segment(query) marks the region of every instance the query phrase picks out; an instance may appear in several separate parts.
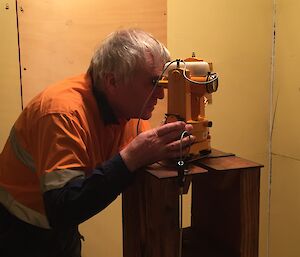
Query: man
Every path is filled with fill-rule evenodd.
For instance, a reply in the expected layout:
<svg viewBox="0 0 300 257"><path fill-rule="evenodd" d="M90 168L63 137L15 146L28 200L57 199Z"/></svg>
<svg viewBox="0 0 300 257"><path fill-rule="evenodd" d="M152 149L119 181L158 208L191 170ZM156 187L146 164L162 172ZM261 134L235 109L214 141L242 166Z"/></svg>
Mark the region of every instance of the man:
<svg viewBox="0 0 300 257"><path fill-rule="evenodd" d="M130 183L134 178L134 174L142 167L160 160L177 157L180 153L180 134L185 130L191 131L192 127L182 122L167 124L155 129L145 131L136 136L136 119L149 119L158 99L165 97L162 87L154 87L155 82L160 76L164 65L169 59L168 51L161 43L145 32L138 30L129 29L115 32L105 39L94 55L87 73L79 76L67 79L46 89L34 98L23 111L15 123L0 158L0 256L5 257L18 257L22 256L39 257L79 257L81 248L80 235L78 231L78 225L99 212L112 202ZM182 143L185 150L190 143L189 138L185 138ZM142 120L139 130L145 130L147 126Z"/></svg>

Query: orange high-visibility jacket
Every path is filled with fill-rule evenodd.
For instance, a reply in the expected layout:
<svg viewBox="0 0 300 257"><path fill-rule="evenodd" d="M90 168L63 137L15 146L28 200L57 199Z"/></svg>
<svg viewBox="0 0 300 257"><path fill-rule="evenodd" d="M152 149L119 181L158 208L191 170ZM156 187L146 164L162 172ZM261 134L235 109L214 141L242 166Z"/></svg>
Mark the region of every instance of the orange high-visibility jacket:
<svg viewBox="0 0 300 257"><path fill-rule="evenodd" d="M13 126L8 139L0 156L0 203L5 206L8 211L20 219L30 224L44 228L50 228L45 212L43 201L43 193L49 190L61 188L74 178L88 175L90 171L114 155L136 135L136 120L127 121L123 120L116 123L104 123L105 113L101 112L94 94L90 80L86 73L82 75L67 79L46 89L34 98L23 111ZM147 122L141 121L141 131L150 128Z"/></svg>

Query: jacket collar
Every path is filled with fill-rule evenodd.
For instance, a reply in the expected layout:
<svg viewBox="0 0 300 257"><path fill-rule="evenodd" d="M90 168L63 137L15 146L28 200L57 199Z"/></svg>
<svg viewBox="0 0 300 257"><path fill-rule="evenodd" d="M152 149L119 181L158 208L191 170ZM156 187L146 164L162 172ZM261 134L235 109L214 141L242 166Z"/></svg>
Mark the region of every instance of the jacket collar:
<svg viewBox="0 0 300 257"><path fill-rule="evenodd" d="M108 125L111 124L120 124L120 122L114 113L112 107L110 106L108 101L104 93L98 90L92 85L92 87L93 93L96 99L97 104L100 112L103 118L104 123Z"/></svg>
<svg viewBox="0 0 300 257"><path fill-rule="evenodd" d="M99 111L103 119L105 125L111 125L116 124L114 125L119 125L123 124L127 122L127 120L123 119L118 119L108 101L106 95L105 97L105 93L100 90L97 90L96 85L95 87L94 82L92 76L91 77L89 73L86 73L87 77L90 82L92 89L92 91L97 103Z"/></svg>

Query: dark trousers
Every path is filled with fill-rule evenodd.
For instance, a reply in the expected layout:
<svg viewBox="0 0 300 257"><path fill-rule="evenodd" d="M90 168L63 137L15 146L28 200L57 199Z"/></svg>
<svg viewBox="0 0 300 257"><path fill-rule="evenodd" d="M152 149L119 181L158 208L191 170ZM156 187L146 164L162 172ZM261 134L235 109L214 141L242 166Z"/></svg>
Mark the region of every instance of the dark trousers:
<svg viewBox="0 0 300 257"><path fill-rule="evenodd" d="M81 237L78 231L78 226L70 227L63 227L52 229L45 229L37 227L22 221L11 214L7 210L1 203L0 206L0 256L3 257L73 257L81 257Z"/></svg>

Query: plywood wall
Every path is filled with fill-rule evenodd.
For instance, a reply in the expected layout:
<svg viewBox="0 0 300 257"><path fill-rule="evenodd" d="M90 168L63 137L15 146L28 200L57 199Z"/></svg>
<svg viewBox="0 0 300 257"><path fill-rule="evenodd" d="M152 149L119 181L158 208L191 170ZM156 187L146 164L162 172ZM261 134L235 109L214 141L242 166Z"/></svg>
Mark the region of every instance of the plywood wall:
<svg viewBox="0 0 300 257"><path fill-rule="evenodd" d="M151 1L129 0L108 1L100 0L83 0L77 1L67 0L63 1L57 0L49 1L45 0L37 1L31 1L19 0L20 37L21 43L21 51L22 69L24 93L24 102L25 104L38 92L46 86L60 79L79 73L85 72L88 66L92 54L95 48L106 35L119 28L130 27L137 27L142 28L150 32L163 42L166 43L166 1L155 0Z"/></svg>
<svg viewBox="0 0 300 257"><path fill-rule="evenodd" d="M298 75L299 71L300 51L300 34L299 32L300 20L299 14L300 2L296 0L278 0L276 4L276 20L275 69L272 120L273 120L272 143L272 173L270 221L270 257L296 257L300 256L300 248L299 244L300 236L300 148L300 79Z"/></svg>
<svg viewBox="0 0 300 257"><path fill-rule="evenodd" d="M261 187L260 226L260 257L266 257L268 244L268 221L269 157L268 149L269 145L270 80L271 74L273 4L272 0L264 0L242 1L238 0L226 1L221 0L205 1L191 0L187 2L178 0L168 0L168 46L174 58L181 58L190 57L193 51L199 57L212 62L215 70L220 76L218 91L213 94L213 104L207 107L207 115L213 122L213 127L211 131L212 139L212 146L221 150L231 152L249 159L266 165L262 172Z"/></svg>
<svg viewBox="0 0 300 257"><path fill-rule="evenodd" d="M17 29L16 8L15 1L11 0L7 1L0 1L0 72L0 152L1 152L9 134L10 129L21 110L21 92L19 70L18 44Z"/></svg>

